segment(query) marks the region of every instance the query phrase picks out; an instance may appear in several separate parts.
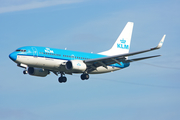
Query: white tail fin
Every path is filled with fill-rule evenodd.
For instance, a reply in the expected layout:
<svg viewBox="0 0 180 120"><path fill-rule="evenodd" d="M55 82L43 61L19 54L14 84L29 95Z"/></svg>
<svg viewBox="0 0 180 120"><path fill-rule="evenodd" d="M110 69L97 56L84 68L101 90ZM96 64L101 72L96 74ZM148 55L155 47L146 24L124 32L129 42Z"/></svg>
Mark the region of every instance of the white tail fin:
<svg viewBox="0 0 180 120"><path fill-rule="evenodd" d="M134 23L132 22L128 22L121 33L116 41L110 50L99 53L97 54L107 55L109 56L121 54L129 53L130 46L132 33Z"/></svg>

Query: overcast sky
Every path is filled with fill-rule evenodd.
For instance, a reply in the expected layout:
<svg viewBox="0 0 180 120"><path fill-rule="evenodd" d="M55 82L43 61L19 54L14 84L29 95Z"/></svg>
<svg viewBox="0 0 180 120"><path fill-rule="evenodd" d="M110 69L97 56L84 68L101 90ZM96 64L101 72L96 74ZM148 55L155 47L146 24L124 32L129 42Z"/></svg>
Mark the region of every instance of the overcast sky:
<svg viewBox="0 0 180 120"><path fill-rule="evenodd" d="M0 119L3 120L56 120L90 120L94 119L113 120L130 120L134 119L141 120L175 120L180 119L180 83L179 79L180 67L180 42L179 38L180 32L179 30L180 26L180 1L176 0L148 0L150 1L138 0L135 1L131 0L0 0L0 51L1 55L0 70ZM159 50L130 57L135 58L152 55L163 55L160 57L132 63L128 68L111 73L96 75L90 75L89 81L82 81L79 75L66 75L68 81L64 84L58 83L58 77L52 74L42 78L28 75L23 75L23 69L18 67L14 62L9 59L8 55L19 47L26 46L42 46L79 51L96 53L108 50L112 46L128 21L134 22L134 26L130 52L148 49L157 45L165 33L167 35L163 47Z"/></svg>

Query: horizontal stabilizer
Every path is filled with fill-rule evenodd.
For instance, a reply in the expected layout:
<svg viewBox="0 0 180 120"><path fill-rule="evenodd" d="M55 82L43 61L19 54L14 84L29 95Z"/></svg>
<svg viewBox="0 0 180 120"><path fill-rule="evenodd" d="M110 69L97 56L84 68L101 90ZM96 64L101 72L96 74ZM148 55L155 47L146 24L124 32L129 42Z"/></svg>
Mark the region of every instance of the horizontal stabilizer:
<svg viewBox="0 0 180 120"><path fill-rule="evenodd" d="M142 60L152 58L161 56L162 55L157 55L155 56L151 56L147 57L137 58L125 61L128 62L132 62Z"/></svg>

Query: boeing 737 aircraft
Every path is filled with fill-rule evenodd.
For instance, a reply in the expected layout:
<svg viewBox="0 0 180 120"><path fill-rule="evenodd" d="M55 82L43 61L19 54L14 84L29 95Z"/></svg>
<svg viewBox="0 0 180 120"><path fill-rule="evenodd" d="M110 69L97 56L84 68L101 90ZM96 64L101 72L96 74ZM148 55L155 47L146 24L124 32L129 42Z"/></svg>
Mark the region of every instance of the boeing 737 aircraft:
<svg viewBox="0 0 180 120"><path fill-rule="evenodd" d="M74 51L58 49L46 47L29 46L23 47L18 48L17 50L13 52L9 55L10 59L14 61L19 67L25 68L24 72L22 73L27 74L35 76L44 77L51 73L52 72L56 75L60 74L61 75L58 79L60 83L63 83L67 81L65 74L68 74L81 73L81 80L85 80L89 79L89 74L98 74L110 72L118 70L125 68L129 66L131 61L132 62L142 60L155 57L159 57L160 55L151 56L139 58L132 59L128 59L128 56L131 56L146 52L152 51L161 48L163 44L166 35L163 36L157 47L141 51L129 53L132 33L134 23L132 22L128 22L123 30L115 42L111 49L110 49L106 51L95 54L91 53L87 53Z"/></svg>

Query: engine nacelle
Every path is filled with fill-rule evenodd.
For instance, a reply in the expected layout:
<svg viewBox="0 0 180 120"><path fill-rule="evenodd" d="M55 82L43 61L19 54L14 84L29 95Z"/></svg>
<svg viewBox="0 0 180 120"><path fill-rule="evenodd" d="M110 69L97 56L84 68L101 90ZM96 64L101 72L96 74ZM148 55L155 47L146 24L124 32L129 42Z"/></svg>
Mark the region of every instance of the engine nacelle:
<svg viewBox="0 0 180 120"><path fill-rule="evenodd" d="M29 67L28 69L28 73L31 75L35 76L44 77L48 75L49 73L49 71L44 69L38 68Z"/></svg>
<svg viewBox="0 0 180 120"><path fill-rule="evenodd" d="M87 67L85 63L83 61L79 60L74 60L66 62L66 65L65 66L67 70L71 70L73 72L84 72L85 71Z"/></svg>

